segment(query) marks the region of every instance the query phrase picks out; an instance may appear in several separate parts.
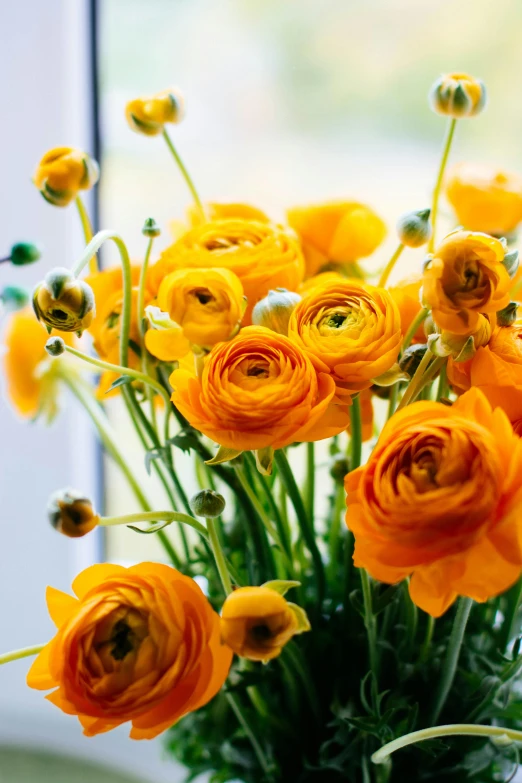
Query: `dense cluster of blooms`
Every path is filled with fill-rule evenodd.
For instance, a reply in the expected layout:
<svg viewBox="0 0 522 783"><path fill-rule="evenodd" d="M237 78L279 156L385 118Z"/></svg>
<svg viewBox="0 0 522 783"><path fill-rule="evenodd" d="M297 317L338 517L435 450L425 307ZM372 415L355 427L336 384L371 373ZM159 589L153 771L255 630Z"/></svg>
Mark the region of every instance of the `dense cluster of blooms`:
<svg viewBox="0 0 522 783"><path fill-rule="evenodd" d="M50 588L47 602L58 633L40 652L28 675L29 686L52 691L48 698L68 714L76 714L89 737L131 720L131 738L151 738L209 701L225 685L234 653L251 661L271 661L298 634L311 630L307 615L313 585L320 606L325 599L324 567L333 567L317 545L314 528L314 451L308 447L308 477L301 492L288 461L286 447L328 439L336 461L331 473L339 488L346 473L346 535L355 537L353 562L360 571L366 600L373 580L393 584L406 580L412 603L434 618L443 615L459 596L482 603L505 592L522 574L522 322L516 313L520 287L517 252L509 245L522 218L522 177L463 163L443 172L457 119L477 115L487 100L483 83L465 74L443 75L430 92L434 110L449 117L449 130L432 206L405 214L397 221L398 248L382 272L372 276L361 261L381 246L387 228L371 207L351 200L289 209L286 224L276 224L261 209L245 204L203 204L184 166L180 167L195 200L186 220L174 223L176 239L153 259L159 227L149 218L142 229L148 244L144 261L131 263L121 237L107 230L93 236L79 192L95 185L99 167L85 152L64 147L47 152L39 164L33 181L47 201L60 208L77 201L88 247L72 270L54 268L34 290L32 306L9 315L4 362L9 398L22 417L56 414L58 388L66 383L91 413L107 451L130 477L121 449L110 439L99 400L121 395L166 486L171 478L183 510L153 511L144 503L142 512L113 518L99 516L82 493L67 489L51 498L48 516L59 531L75 538L105 525L152 521L176 567L145 562L127 569L114 565L92 566L73 583L75 598ZM229 484L248 517L256 517L275 550L275 571L265 584L244 583L222 546L224 498L214 491L217 478ZM196 531L212 552L225 596L220 615L184 566L163 528L174 522ZM131 129L148 137L162 134L180 162L165 125L181 121L184 109L180 91L171 90L129 102L125 113ZM172 461L172 445L196 451L205 488L188 504ZM436 237L438 203L443 187L461 225L441 239ZM409 277L389 284L388 279L404 247L420 248L417 270ZM117 243L122 264L99 270L95 252L107 240ZM81 360L101 373L94 396L81 372ZM331 518L324 539L334 543L344 532ZM372 602L364 605L372 657ZM168 424L174 416L182 431L172 438ZM376 438L374 422L382 423L387 405L387 420ZM283 596L294 587L299 606ZM141 503L144 494L130 478L130 485ZM274 494L274 484L282 490L282 506ZM362 441L370 442L361 465ZM295 515L289 519L287 497Z"/></svg>

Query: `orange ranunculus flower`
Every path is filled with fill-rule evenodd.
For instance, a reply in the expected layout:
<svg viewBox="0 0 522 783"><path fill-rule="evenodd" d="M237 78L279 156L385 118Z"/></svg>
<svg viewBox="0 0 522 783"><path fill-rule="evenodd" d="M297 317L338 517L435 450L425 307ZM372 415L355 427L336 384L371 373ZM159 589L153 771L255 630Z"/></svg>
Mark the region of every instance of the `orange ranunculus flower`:
<svg viewBox="0 0 522 783"><path fill-rule="evenodd" d="M347 407L334 404L335 384L326 372L317 371L312 360L286 337L263 327L250 326L242 329L236 337L227 342L217 344L206 357L200 379L181 369L173 371L170 381L174 391L171 399L191 425L222 446L240 451L262 449L268 447L281 448L295 442L320 440L342 432L348 424Z"/></svg>
<svg viewBox="0 0 522 783"><path fill-rule="evenodd" d="M248 204L238 203L227 203L207 202L203 204L206 218L211 221L230 219L240 219L253 220L258 222L269 223L271 219L261 210ZM169 229L174 240L178 239L190 228L200 225L204 222L199 209L194 203L187 208L186 212L188 224L178 219L171 220L169 223Z"/></svg>
<svg viewBox="0 0 522 783"><path fill-rule="evenodd" d="M228 674L232 653L220 640L219 618L196 583L169 566L153 563L143 563L129 568L110 564L94 565L82 571L72 584L75 597L48 587L47 598L49 612L58 629L56 635L44 648L31 667L27 680L30 687L40 690L55 689L46 698L68 714L77 715L87 737L108 731L128 721L132 722L131 739L151 739L174 724L177 720L207 703L221 688Z"/></svg>
<svg viewBox="0 0 522 783"><path fill-rule="evenodd" d="M57 412L57 384L59 380L55 372L58 362L64 362L63 358L54 360L46 353L45 346L50 336L45 327L39 322L30 308L11 314L4 340L6 350L3 358L7 384L7 395L15 408L23 417L36 417L41 412L49 422ZM69 346L75 341L71 333L58 333ZM50 334L58 334L54 331Z"/></svg>
<svg viewBox="0 0 522 783"><path fill-rule="evenodd" d="M385 224L371 208L357 202L333 202L316 206L306 207L297 207L287 211L288 224L296 231L302 243L306 261L306 275L310 276L316 273L322 265L327 263L342 264L352 264L361 258L371 255L383 240L386 234Z"/></svg>
<svg viewBox="0 0 522 783"><path fill-rule="evenodd" d="M506 307L510 300L509 293L511 282L510 276L502 263L505 255L504 247L500 241L488 235L477 232L458 230L449 234L436 249L433 256L426 265L423 278L423 298L427 306L431 308L433 319L440 328L456 334L464 334L475 331L480 313L494 313Z"/></svg>
<svg viewBox="0 0 522 783"><path fill-rule="evenodd" d="M447 367L448 380L457 393L461 393L472 387L477 387L484 393L492 406L503 408L512 423L522 418L522 320L510 326L495 328L487 345L478 349L472 359L465 362L454 362L450 357Z"/></svg>
<svg viewBox="0 0 522 783"><path fill-rule="evenodd" d="M176 325L174 329L177 336L180 328L186 341L200 347L210 347L216 343L230 338L238 330L244 308L243 288L237 276L228 269L210 268L212 269L181 269L166 276L160 286L157 299L158 305ZM175 339L174 351L169 355L169 346L172 341L172 329L153 329L146 332L145 339L148 350L159 358L171 361L179 359L179 338Z"/></svg>
<svg viewBox="0 0 522 783"><path fill-rule="evenodd" d="M367 464L346 476L347 508L346 523L355 535L354 565L367 569L374 578L391 584L411 575L410 594L415 604L433 616L440 616L460 594L481 602L504 591L519 578L522 568L522 540L520 522L522 507L522 487L519 480L522 467L522 441L514 432L504 412L499 408L493 410L481 391L472 388L451 407L435 402L416 402L397 413L387 423Z"/></svg>
<svg viewBox="0 0 522 783"><path fill-rule="evenodd" d="M236 654L249 660L266 662L278 656L293 636L310 628L309 623L301 626L300 617L306 617L299 608L287 601L284 596L267 586L258 587L241 587L232 592L226 599L221 612L221 638Z"/></svg>
<svg viewBox="0 0 522 783"><path fill-rule="evenodd" d="M121 266L116 266L85 277L95 296L96 308L96 315L87 331L92 335L94 348L102 360L119 365L120 332L121 328L121 316L123 305L123 278ZM130 339L129 350L129 366L134 369L140 369L140 359L132 345L141 346L141 339L138 325L137 312L138 286L141 268L136 263L131 269L133 287L132 292ZM100 398L105 398L107 390L118 376L111 372L103 372L97 393ZM145 294L145 305L151 301L152 295L146 287Z"/></svg>
<svg viewBox="0 0 522 783"><path fill-rule="evenodd" d="M522 219L522 177L516 174L497 169L483 164L463 163L455 164L449 173L446 182L446 195L456 213L458 220L465 228L498 236L513 233Z"/></svg>
<svg viewBox="0 0 522 783"><path fill-rule="evenodd" d="M280 287L295 291L304 276L304 262L298 243L290 234L279 227L253 220L232 218L209 222L195 227L184 234L172 245L164 251L160 259L150 270L150 283L153 290L158 291L162 281L169 273L182 269L206 269L214 267L225 268L234 273L241 281L248 304L243 320L245 324L250 323L251 312L255 304L267 294L269 290Z"/></svg>
<svg viewBox="0 0 522 783"><path fill-rule="evenodd" d="M419 313L422 308L420 296L423 279L421 275L413 275L390 286L389 291L399 310L401 322L401 330L403 337L415 318ZM423 324L421 324L413 336L412 343L426 343L426 337Z"/></svg>
<svg viewBox="0 0 522 783"><path fill-rule="evenodd" d="M289 338L315 358L334 380L341 394L358 392L370 387L376 378L390 369L397 360L402 338L399 311L388 291L350 279L345 279L315 287L298 303L291 316L289 326Z"/></svg>
<svg viewBox="0 0 522 783"><path fill-rule="evenodd" d="M99 170L97 162L86 153L78 149L67 147L50 149L42 158L38 165L34 177L34 182L44 198L53 205L62 207L66 206L78 195L79 191L91 189L99 179Z"/></svg>

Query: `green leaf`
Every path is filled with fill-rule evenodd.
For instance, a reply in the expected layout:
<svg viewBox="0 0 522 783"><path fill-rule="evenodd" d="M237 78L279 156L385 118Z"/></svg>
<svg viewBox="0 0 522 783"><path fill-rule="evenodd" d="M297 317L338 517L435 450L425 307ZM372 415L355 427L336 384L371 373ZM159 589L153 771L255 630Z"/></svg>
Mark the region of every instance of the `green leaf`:
<svg viewBox="0 0 522 783"><path fill-rule="evenodd" d="M283 596L292 588L301 586L301 583L299 581L291 580L273 580L266 582L260 586L273 590Z"/></svg>
<svg viewBox="0 0 522 783"><path fill-rule="evenodd" d="M122 375L116 379L107 390L105 393L106 394L115 389L122 386L133 382L133 378L127 375Z"/></svg>
<svg viewBox="0 0 522 783"><path fill-rule="evenodd" d="M502 264L505 268L511 278L515 276L518 270L519 264L519 254L518 250L513 250L505 255Z"/></svg>
<svg viewBox="0 0 522 783"><path fill-rule="evenodd" d="M183 429L176 435L169 439L169 443L180 449L185 453L189 453L191 449L197 450L199 443L199 433L193 427L188 427Z"/></svg>
<svg viewBox="0 0 522 783"><path fill-rule="evenodd" d="M301 607L291 602L287 602L287 605L291 610L297 618L298 624L298 628L296 632L298 634L312 630L311 629L311 625L305 610Z"/></svg>
<svg viewBox="0 0 522 783"><path fill-rule="evenodd" d="M145 457L145 468L149 476L151 473L151 465L154 460L158 459L162 459L165 455L165 447L160 447L154 448L146 452Z"/></svg>
<svg viewBox="0 0 522 783"><path fill-rule="evenodd" d="M259 449L254 452L257 469L261 474L266 476L271 475L274 455L274 450L271 446L263 449Z"/></svg>
<svg viewBox="0 0 522 783"><path fill-rule="evenodd" d="M224 463L236 458L242 453L240 450L233 449L220 446L216 454L212 459L205 461L205 464L210 465L214 465Z"/></svg>
<svg viewBox="0 0 522 783"><path fill-rule="evenodd" d="M147 534L145 535L152 534L158 532L171 524L168 520L167 522L161 522L154 525L146 529L141 529L133 525L126 525L126 527L132 530L137 533L142 534Z"/></svg>

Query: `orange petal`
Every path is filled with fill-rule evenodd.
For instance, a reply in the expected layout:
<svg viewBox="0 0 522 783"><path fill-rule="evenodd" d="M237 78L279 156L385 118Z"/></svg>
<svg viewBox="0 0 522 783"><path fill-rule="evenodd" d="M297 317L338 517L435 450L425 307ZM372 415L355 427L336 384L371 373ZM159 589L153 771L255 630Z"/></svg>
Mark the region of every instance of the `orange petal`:
<svg viewBox="0 0 522 783"><path fill-rule="evenodd" d="M38 690L47 690L54 687L58 684L52 676L49 670L49 666L50 654L53 641L52 639L42 650L33 662L28 672L26 682L29 687Z"/></svg>
<svg viewBox="0 0 522 783"><path fill-rule="evenodd" d="M92 589L100 585L105 581L115 576L121 576L127 573L127 569L121 566L112 564L96 564L82 571L75 579L72 584L72 588L78 598L82 599L84 595Z"/></svg>
<svg viewBox="0 0 522 783"><path fill-rule="evenodd" d="M56 627L59 628L68 621L70 617L74 614L80 604L77 599L70 595L48 585L46 592L46 598L49 614Z"/></svg>

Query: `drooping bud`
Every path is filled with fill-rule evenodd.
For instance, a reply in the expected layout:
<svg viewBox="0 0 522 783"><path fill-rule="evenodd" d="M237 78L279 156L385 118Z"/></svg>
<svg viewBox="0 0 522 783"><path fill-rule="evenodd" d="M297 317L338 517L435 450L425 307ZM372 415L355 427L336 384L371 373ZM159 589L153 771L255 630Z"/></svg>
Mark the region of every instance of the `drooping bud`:
<svg viewBox="0 0 522 783"><path fill-rule="evenodd" d="M70 488L54 492L49 499L47 506L47 512L50 523L59 532L71 538L81 538L95 528L99 521L99 515L94 511L92 502L82 493Z"/></svg>
<svg viewBox="0 0 522 783"><path fill-rule="evenodd" d="M519 303L512 300L506 307L496 313L498 326L503 327L507 327L512 325L517 319L517 315L518 311Z"/></svg>
<svg viewBox="0 0 522 783"><path fill-rule="evenodd" d="M31 243L22 242L14 244L11 248L10 255L11 264L18 266L25 265L35 262L41 258L41 252L37 246Z"/></svg>
<svg viewBox="0 0 522 783"><path fill-rule="evenodd" d="M43 157L38 165L34 177L34 182L42 195L48 202L56 206L64 207L74 200L80 190L88 190L95 185L99 177L99 168L97 162L86 153L77 149L65 147L50 150Z"/></svg>
<svg viewBox="0 0 522 783"><path fill-rule="evenodd" d="M410 378L414 375L422 360L428 348L427 344L415 344L409 346L404 352L399 361L399 365L402 371L407 374Z"/></svg>
<svg viewBox="0 0 522 783"><path fill-rule="evenodd" d="M17 286L5 286L0 292L0 301L7 311L15 311L23 308L29 303L29 293L24 289Z"/></svg>
<svg viewBox="0 0 522 783"><path fill-rule="evenodd" d="M400 216L397 222L396 227L399 238L402 244L408 247L417 248L427 243L431 236L432 230L430 219L431 209L423 209L423 210L407 212Z"/></svg>
<svg viewBox="0 0 522 783"><path fill-rule="evenodd" d="M87 283L74 277L70 271L64 268L55 268L48 273L43 282L37 285L33 294L33 306L36 316L49 328L55 328L59 331L80 333L90 325L95 314L95 303L93 291Z"/></svg>
<svg viewBox="0 0 522 783"><path fill-rule="evenodd" d="M341 453L336 453L331 459L329 469L330 476L333 478L336 483L342 485L345 477L349 473L350 467L347 457Z"/></svg>
<svg viewBox="0 0 522 783"><path fill-rule="evenodd" d="M180 123L184 116L184 97L176 87L148 97L138 98L131 101L127 104L125 112L128 125L135 132L150 136L157 135L162 132L166 123Z"/></svg>
<svg viewBox="0 0 522 783"><path fill-rule="evenodd" d="M190 506L194 515L209 518L214 518L220 516L224 510L226 505L225 500L222 495L206 488L195 494L190 500Z"/></svg>
<svg viewBox="0 0 522 783"><path fill-rule="evenodd" d="M487 100L486 88L482 81L464 73L451 73L442 75L433 85L429 94L430 104L434 112L457 119L474 116L480 113L485 107Z"/></svg>
<svg viewBox="0 0 522 783"><path fill-rule="evenodd" d="M46 342L45 348L48 354L52 357L57 357L63 354L66 350L64 341L61 337L57 336L53 336Z"/></svg>
<svg viewBox="0 0 522 783"><path fill-rule="evenodd" d="M154 218L147 218L144 223L142 230L142 234L150 238L160 236L161 230Z"/></svg>
<svg viewBox="0 0 522 783"><path fill-rule="evenodd" d="M290 317L294 309L301 299L300 295L283 288L279 288L269 291L267 295L256 304L252 313L252 321L254 325L266 327L277 333L287 336Z"/></svg>

